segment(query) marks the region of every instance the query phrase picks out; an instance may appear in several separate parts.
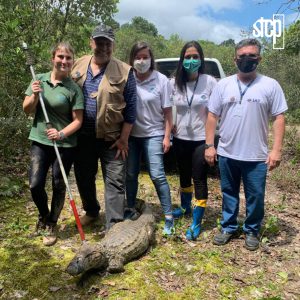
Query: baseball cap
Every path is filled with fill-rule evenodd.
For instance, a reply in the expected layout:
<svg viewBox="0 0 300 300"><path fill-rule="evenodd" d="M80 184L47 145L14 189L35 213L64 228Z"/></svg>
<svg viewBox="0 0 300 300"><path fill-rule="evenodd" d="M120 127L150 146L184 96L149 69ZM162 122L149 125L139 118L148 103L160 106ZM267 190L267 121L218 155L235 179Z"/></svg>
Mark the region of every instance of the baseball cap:
<svg viewBox="0 0 300 300"><path fill-rule="evenodd" d="M103 37L108 39L113 42L115 38L113 30L111 27L104 24L100 24L93 30L92 34L92 38L94 39L99 37Z"/></svg>

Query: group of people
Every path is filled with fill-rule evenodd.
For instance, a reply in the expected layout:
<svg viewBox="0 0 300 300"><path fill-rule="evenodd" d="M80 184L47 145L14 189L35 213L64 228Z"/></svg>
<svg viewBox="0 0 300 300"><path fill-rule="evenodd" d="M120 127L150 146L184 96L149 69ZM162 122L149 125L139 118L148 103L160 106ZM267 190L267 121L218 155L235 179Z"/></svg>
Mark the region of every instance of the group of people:
<svg viewBox="0 0 300 300"><path fill-rule="evenodd" d="M68 43L59 43L52 52L52 72L38 75L28 87L23 105L25 113L34 113L34 119L29 138L32 142L29 178L31 194L39 212L36 230L37 234L43 233L43 245L52 245L57 241L56 225L64 203L66 189L52 143L56 140L67 175L74 161L75 177L85 213L80 219L83 227L98 220L100 208L96 190L96 177L100 158L104 184L106 230L110 229L114 224L128 218L134 220L139 216L135 208L141 159L142 155L160 201L165 218L164 234L171 235L175 232L174 218L192 217L192 222L186 232L187 240L195 240L200 236L202 220L208 199L207 174L208 167L218 161L221 178L221 188L223 196L221 231L213 240L215 245L225 245L238 231L239 190L242 179L246 198L246 217L243 228L246 235L245 245L248 250L256 250L259 246L258 236L264 213L264 198L267 169L273 169L280 164L284 130L284 116L287 106L282 89L275 80L257 73L256 68L261 59L261 44L255 39L244 39L236 45L234 60L239 72L218 82L212 76L206 75L203 50L198 42L192 41L185 44L180 53L180 58L174 79L169 80L166 76L155 70L154 56L150 46L144 42L138 42L132 47L128 65L112 56L115 39L113 29L101 23L91 34L90 44L93 54L84 56L74 61L74 51ZM164 169L163 156L170 148L171 135L176 156L180 181L180 206L172 210L170 190ZM49 211L45 182L49 167L52 166L52 203ZM274 118L274 140L272 149L268 154L268 123L270 116ZM38 93L42 93L52 126L47 128L39 100ZM216 126L219 121L220 138L217 150L214 143Z"/></svg>

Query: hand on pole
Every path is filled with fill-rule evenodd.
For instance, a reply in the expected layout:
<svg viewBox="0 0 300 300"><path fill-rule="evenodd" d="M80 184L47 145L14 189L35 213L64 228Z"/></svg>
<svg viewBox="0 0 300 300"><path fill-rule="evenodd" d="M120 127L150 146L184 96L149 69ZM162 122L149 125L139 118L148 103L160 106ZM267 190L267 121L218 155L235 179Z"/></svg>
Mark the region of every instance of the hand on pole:
<svg viewBox="0 0 300 300"><path fill-rule="evenodd" d="M48 139L58 141L56 140L60 140L59 130L58 132L58 130L54 128L49 128L51 129L46 129L46 132Z"/></svg>
<svg viewBox="0 0 300 300"><path fill-rule="evenodd" d="M34 81L33 81L31 85L31 88L34 95L37 96L39 93L43 91L41 87L41 82L38 80Z"/></svg>

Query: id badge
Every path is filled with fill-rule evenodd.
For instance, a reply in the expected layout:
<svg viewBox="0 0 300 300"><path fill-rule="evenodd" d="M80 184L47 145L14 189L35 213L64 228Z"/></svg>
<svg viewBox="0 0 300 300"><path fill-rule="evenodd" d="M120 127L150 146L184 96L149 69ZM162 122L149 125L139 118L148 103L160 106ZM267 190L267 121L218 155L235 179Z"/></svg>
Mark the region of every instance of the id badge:
<svg viewBox="0 0 300 300"><path fill-rule="evenodd" d="M192 126L191 110L192 109L188 108L187 113L188 114L186 120L186 128L187 130L191 130Z"/></svg>

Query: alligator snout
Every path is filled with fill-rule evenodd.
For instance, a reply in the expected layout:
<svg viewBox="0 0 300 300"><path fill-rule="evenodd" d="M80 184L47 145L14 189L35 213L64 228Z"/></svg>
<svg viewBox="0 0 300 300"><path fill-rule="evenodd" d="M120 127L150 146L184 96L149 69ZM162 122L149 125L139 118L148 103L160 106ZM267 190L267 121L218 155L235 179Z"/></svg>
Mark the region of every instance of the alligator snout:
<svg viewBox="0 0 300 300"><path fill-rule="evenodd" d="M69 273L69 274L74 276L79 274L83 272L83 268L80 264L80 260L79 260L75 258L69 263L69 264L66 269L66 272Z"/></svg>

